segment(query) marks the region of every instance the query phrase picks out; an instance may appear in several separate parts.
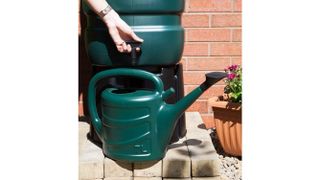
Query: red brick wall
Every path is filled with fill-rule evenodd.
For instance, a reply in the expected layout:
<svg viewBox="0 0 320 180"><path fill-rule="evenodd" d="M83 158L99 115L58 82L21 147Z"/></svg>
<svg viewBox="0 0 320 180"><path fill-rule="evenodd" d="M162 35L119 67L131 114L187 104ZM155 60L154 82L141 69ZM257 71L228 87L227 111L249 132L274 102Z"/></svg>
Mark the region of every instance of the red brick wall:
<svg viewBox="0 0 320 180"><path fill-rule="evenodd" d="M205 78L204 74L213 71L222 71L227 66L233 64L241 64L241 28L242 21L241 0L186 0L185 11L182 16L182 24L185 29L185 46L182 61L184 65L184 72L185 92L186 94L203 82ZM221 80L218 84L213 86L204 93L187 111L198 111L201 115L203 120L207 127L214 127L212 111L208 106L207 103L208 98L217 95L221 95L223 92L224 84Z"/></svg>
<svg viewBox="0 0 320 180"><path fill-rule="evenodd" d="M182 61L184 68L184 72L185 94L187 94L193 89L202 83L205 78L204 74L207 72L216 71L222 71L227 66L233 64L241 64L241 14L241 0L186 0L185 11L182 16L182 24L185 29L185 46ZM211 109L207 106L207 99L213 96L222 94L224 85L222 80L218 84L213 86L204 93L187 111L199 111L207 127L213 127L213 117ZM83 116L83 94L85 94L89 78L90 69L88 69L89 63L84 52L83 42L80 36L79 41L79 86L79 116ZM82 23L79 27L79 34L81 37L81 26L84 28L84 21L78 21ZM81 14L78 19L84 18Z"/></svg>

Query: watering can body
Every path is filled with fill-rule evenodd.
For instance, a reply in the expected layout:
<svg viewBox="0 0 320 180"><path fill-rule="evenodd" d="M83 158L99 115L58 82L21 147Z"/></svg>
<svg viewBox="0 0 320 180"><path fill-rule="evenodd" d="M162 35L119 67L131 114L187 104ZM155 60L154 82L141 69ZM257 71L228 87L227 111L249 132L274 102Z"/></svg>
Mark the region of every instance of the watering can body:
<svg viewBox="0 0 320 180"><path fill-rule="evenodd" d="M140 161L152 159L160 159L165 151L165 147L155 142L158 142L158 132L163 132L157 129L157 121L159 109L162 103L161 95L148 90L121 90L113 88L106 88L101 94L101 103L103 131L101 135L104 141L103 146L104 151L107 156L112 158L133 161Z"/></svg>
<svg viewBox="0 0 320 180"><path fill-rule="evenodd" d="M88 95L89 111L92 123L103 145L103 153L110 158L117 160L123 160L131 162L158 160L162 159L165 154L172 134L176 125L177 120L186 109L208 88L219 80L225 77L225 73L214 74L198 87L175 104L166 104L165 100L175 92L172 87L164 92L162 80L155 75L146 71L134 69L122 68L118 68L100 72L91 79L89 84ZM104 89L100 96L101 106L101 117L98 116L96 105L96 88L99 81L109 77L124 76L136 77L151 81L154 85L152 89L108 88Z"/></svg>
<svg viewBox="0 0 320 180"><path fill-rule="evenodd" d="M163 91L163 85L161 79L155 75L146 71L141 70L121 68L122 69L114 69L103 71L95 75L90 81L88 94L89 112L92 119L92 123L102 143L104 154L110 158L117 160L124 160L132 162L155 160L161 159L165 154L167 146L174 129L175 125L171 125L172 128L164 128L165 123L159 126L159 119L166 119L165 114L160 113L162 108L167 104L163 101L172 93L174 93L173 88L167 91ZM99 81L108 78L117 76L126 76L137 77L152 81L155 89L134 89L108 88L104 89L100 95L101 113L101 117L98 116L96 105L96 96L95 92Z"/></svg>

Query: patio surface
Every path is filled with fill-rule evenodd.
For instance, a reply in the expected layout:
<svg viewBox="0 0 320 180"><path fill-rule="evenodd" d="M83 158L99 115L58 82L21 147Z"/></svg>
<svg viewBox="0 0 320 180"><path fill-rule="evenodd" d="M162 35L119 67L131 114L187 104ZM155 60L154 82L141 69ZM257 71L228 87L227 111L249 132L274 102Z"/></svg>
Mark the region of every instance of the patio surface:
<svg viewBox="0 0 320 180"><path fill-rule="evenodd" d="M79 122L79 180L94 180L98 179L109 180L170 180L178 179L183 180L222 180L220 170L221 162L212 143L209 131L205 128L199 113L195 112L186 112L186 120L187 132L186 136L179 141L170 145L165 157L159 161L140 163L130 163L114 161L104 156L100 147L99 147L86 138L89 131L89 124L85 122Z"/></svg>

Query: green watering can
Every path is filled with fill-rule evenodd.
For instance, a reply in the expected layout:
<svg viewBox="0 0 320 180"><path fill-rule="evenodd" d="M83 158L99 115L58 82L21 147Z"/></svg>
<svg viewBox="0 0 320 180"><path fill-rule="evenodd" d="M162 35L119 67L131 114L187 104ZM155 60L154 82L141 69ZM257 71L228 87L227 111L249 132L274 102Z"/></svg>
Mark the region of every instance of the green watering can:
<svg viewBox="0 0 320 180"><path fill-rule="evenodd" d="M92 123L98 135L102 142L104 154L110 158L117 160L123 160L131 162L147 161L154 160L159 160L163 158L167 150L167 145L169 144L171 136L174 130L177 120L188 107L208 88L220 80L226 77L226 73L220 72L214 72L206 74L206 80L198 87L175 104L166 104L164 100L174 93L174 89L170 88L165 91L161 79L149 72L143 70L123 68L116 68L118 69L107 70L96 74L91 80L89 84L88 95L89 111ZM151 81L154 86L153 89L107 88L102 91L100 99L101 103L101 118L98 114L96 104L96 90L99 81L106 78L118 77L121 76L127 76L139 78Z"/></svg>

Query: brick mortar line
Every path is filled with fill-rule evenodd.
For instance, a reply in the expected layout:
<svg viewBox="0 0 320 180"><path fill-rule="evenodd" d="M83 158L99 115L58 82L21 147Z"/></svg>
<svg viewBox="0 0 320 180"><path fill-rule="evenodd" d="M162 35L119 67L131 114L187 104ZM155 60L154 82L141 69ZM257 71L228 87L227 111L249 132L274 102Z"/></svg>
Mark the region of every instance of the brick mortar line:
<svg viewBox="0 0 320 180"><path fill-rule="evenodd" d="M186 66L185 67L187 72L189 70L188 66L189 68L189 60L186 56L185 59ZM183 69L183 71L184 71L184 70Z"/></svg>
<svg viewBox="0 0 320 180"><path fill-rule="evenodd" d="M183 13L184 12L189 12L187 10L189 6L189 0L185 0L184 9Z"/></svg>
<svg viewBox="0 0 320 180"><path fill-rule="evenodd" d="M186 55L182 57L187 58L202 58L200 59L207 58L213 58L214 57L223 58L238 57L242 57L242 55L218 55L204 56L188 56Z"/></svg>
<svg viewBox="0 0 320 180"><path fill-rule="evenodd" d="M196 86L197 88L198 85L187 84L183 86L187 87L191 87ZM226 85L220 84L215 84L211 87L218 86L224 86Z"/></svg>
<svg viewBox="0 0 320 180"><path fill-rule="evenodd" d="M197 57L211 57L208 55L197 55ZM186 58L191 57L193 56L185 55L184 57Z"/></svg>
<svg viewBox="0 0 320 180"><path fill-rule="evenodd" d="M231 5L232 3L231 7L232 5L232 12L235 12L235 0L232 0Z"/></svg>
<svg viewBox="0 0 320 180"><path fill-rule="evenodd" d="M195 41L193 42L194 41L189 42L191 41L186 41L185 44L207 44L207 43L199 41Z"/></svg>
<svg viewBox="0 0 320 180"><path fill-rule="evenodd" d="M188 42L189 38L188 37L188 31L185 30L184 32L185 42Z"/></svg>
<svg viewBox="0 0 320 180"><path fill-rule="evenodd" d="M201 10L193 11L185 11L187 10L183 11L183 13L198 14L231 14L235 13L240 14L243 12L241 11L232 11L234 10L228 11L204 11L206 10L199 11Z"/></svg>
<svg viewBox="0 0 320 180"><path fill-rule="evenodd" d="M229 41L224 44L231 44L236 42ZM211 41L210 45L211 44L213 44L217 42L215 41ZM216 43L219 44L223 42L221 42ZM238 43L238 42L237 41L237 43Z"/></svg>
<svg viewBox="0 0 320 180"><path fill-rule="evenodd" d="M209 42L211 44L216 44L214 43L218 44L222 43L226 44L230 44L235 43L235 42L229 41L194 41L196 42L190 41L185 42L189 44L194 43L198 43ZM238 42L236 42L236 43L240 43Z"/></svg>
<svg viewBox="0 0 320 180"><path fill-rule="evenodd" d="M181 14L182 16L185 15L242 15L243 13L239 11L235 12L202 12L198 11L200 12L184 12Z"/></svg>
<svg viewBox="0 0 320 180"><path fill-rule="evenodd" d="M205 27L184 27L184 26L182 27L186 30L195 30L199 29L206 30L217 29L215 30L220 29L226 29L231 30L238 29L242 29L242 26L221 26Z"/></svg>
<svg viewBox="0 0 320 180"><path fill-rule="evenodd" d="M231 42L233 41L228 41L230 40L226 41L198 41L200 40L194 41L186 41L185 39L185 42L201 42L205 43L214 42ZM239 42L241 42L240 40Z"/></svg>

